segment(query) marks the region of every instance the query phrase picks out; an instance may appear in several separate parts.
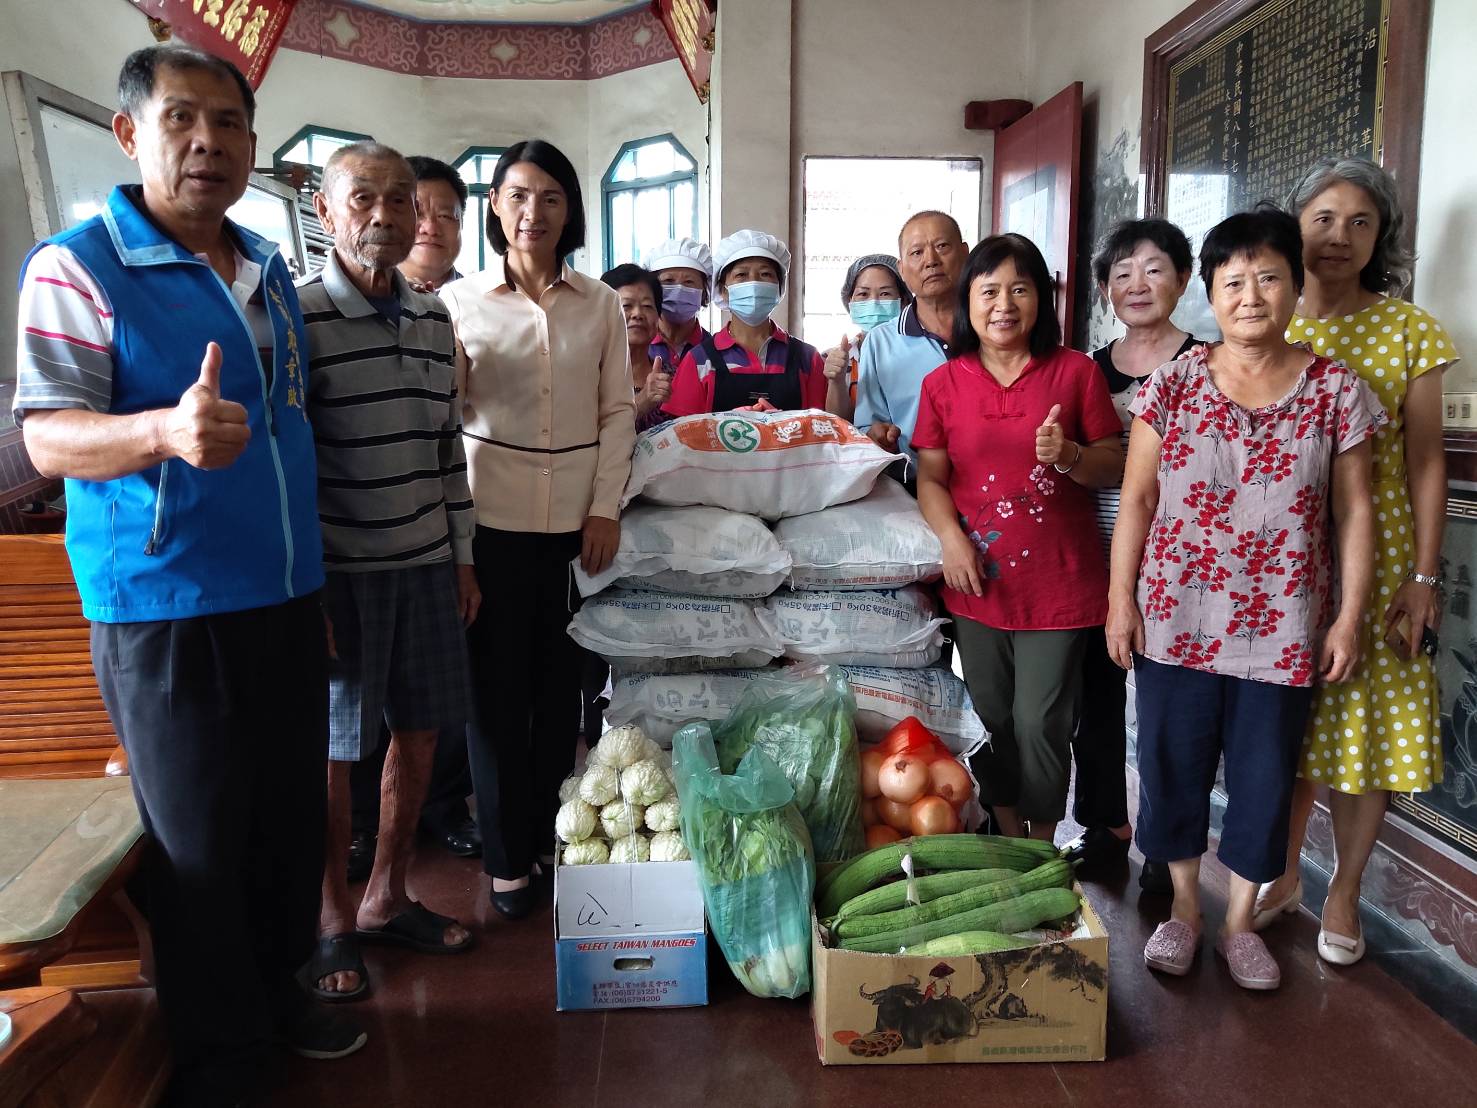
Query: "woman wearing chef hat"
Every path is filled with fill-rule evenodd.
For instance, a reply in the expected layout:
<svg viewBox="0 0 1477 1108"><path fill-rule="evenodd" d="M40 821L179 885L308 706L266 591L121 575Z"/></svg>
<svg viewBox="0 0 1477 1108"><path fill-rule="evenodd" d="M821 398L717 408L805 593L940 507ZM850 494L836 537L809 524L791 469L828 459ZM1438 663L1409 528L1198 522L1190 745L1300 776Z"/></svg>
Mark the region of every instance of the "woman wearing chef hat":
<svg viewBox="0 0 1477 1108"><path fill-rule="evenodd" d="M847 399L847 381L826 379L823 358L814 347L785 333L770 318L783 293L791 256L785 244L770 234L754 230L742 230L721 240L714 253L717 301L732 316L724 329L701 340L680 363L664 410L672 417L752 407L782 410L821 408L837 412Z"/></svg>
<svg viewBox="0 0 1477 1108"><path fill-rule="evenodd" d="M655 275L662 288L662 297L659 306L658 335L651 341L649 355L673 372L687 354L708 335L698 319L699 311L709 303L713 274L712 254L707 245L688 238L666 240L647 253L643 267Z"/></svg>

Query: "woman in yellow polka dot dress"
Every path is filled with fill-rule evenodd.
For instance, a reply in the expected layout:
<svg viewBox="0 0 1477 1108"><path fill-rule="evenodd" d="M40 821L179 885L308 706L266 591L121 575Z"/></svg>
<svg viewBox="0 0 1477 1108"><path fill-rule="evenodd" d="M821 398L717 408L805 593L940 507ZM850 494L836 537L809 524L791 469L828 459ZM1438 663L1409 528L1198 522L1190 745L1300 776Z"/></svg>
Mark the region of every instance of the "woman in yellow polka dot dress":
<svg viewBox="0 0 1477 1108"><path fill-rule="evenodd" d="M1322 686L1311 722L1293 808L1287 871L1260 892L1255 923L1259 929L1300 904L1299 857L1317 786L1328 785L1337 857L1318 940L1318 954L1331 964L1352 965L1365 951L1358 911L1361 880L1392 792L1429 791L1442 777L1439 700L1432 660L1422 649L1423 633L1437 626L1440 609L1439 561L1446 507L1446 481L1442 440L1442 371L1459 357L1437 320L1418 307L1392 296L1408 283L1413 255L1401 242L1405 223L1393 181L1383 169L1363 159L1324 159L1312 168L1290 198L1304 236L1305 287L1286 337L1347 365L1369 383L1391 418L1374 443L1377 568L1359 669L1346 683Z"/></svg>

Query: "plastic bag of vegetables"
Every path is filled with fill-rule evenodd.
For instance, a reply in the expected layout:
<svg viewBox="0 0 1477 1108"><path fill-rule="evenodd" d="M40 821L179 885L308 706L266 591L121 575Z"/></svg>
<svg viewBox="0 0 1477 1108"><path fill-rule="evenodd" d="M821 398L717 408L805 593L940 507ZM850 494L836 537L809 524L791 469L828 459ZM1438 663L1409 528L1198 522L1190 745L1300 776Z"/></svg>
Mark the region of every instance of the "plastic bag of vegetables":
<svg viewBox="0 0 1477 1108"><path fill-rule="evenodd" d="M814 864L808 831L793 802L794 790L774 762L759 749L745 755L733 775L722 774L708 723L696 723L683 728L673 738L682 838L697 865L709 922L730 967L748 992L759 997L799 997L810 991L810 910L814 884Z"/></svg>
<svg viewBox="0 0 1477 1108"><path fill-rule="evenodd" d="M857 706L844 670L836 666L813 666L759 675L751 681L727 719L714 726L713 735L722 771L731 773L750 749L759 748L775 762L795 791L795 803L808 827L817 863L843 862L865 850L865 834L861 814L859 747L854 721Z"/></svg>

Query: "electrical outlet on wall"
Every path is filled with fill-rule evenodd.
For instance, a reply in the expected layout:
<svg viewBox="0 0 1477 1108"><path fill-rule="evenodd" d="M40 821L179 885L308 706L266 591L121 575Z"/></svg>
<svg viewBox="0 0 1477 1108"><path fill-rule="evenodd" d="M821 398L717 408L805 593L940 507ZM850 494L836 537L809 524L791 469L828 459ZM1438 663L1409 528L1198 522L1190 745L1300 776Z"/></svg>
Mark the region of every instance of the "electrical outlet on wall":
<svg viewBox="0 0 1477 1108"><path fill-rule="evenodd" d="M1477 430L1477 393L1450 393L1444 395L1444 415L1443 424L1447 429L1466 430Z"/></svg>

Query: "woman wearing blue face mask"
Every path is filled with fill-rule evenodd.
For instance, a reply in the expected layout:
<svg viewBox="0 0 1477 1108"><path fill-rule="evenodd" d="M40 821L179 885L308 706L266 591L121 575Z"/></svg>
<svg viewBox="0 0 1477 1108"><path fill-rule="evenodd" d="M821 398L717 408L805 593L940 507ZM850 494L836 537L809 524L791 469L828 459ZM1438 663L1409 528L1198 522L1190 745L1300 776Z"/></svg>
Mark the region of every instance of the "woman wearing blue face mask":
<svg viewBox="0 0 1477 1108"><path fill-rule="evenodd" d="M658 332L652 339L648 355L653 359L659 358L670 374L688 354L708 336L698 319L699 311L708 305L713 275L712 255L707 245L688 238L666 240L647 253L643 267L655 275L663 291L659 306Z"/></svg>
<svg viewBox="0 0 1477 1108"><path fill-rule="evenodd" d="M814 347L785 333L770 318L783 293L791 256L784 243L763 231L742 230L721 240L714 252L719 303L732 317L720 332L706 337L680 362L664 411L672 417L756 407L772 410L818 408L839 412L847 398L845 381L827 381L822 357Z"/></svg>
<svg viewBox="0 0 1477 1108"><path fill-rule="evenodd" d="M859 330L855 336L844 334L839 344L826 353L825 372L828 380L845 380L847 387L846 404L836 413L851 421L854 414L858 373L858 354L865 335L878 325L896 320L913 297L900 275L897 258L887 254L872 254L857 258L848 269L842 290L842 299L852 323Z"/></svg>

